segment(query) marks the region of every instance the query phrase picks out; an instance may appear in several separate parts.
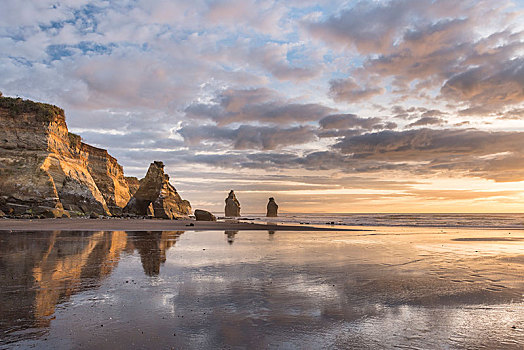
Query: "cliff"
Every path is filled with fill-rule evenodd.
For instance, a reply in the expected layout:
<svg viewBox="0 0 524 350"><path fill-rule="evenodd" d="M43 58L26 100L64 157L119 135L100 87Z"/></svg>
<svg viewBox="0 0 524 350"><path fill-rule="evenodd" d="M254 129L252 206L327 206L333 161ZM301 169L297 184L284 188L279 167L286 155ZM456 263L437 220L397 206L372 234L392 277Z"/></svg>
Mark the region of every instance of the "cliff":
<svg viewBox="0 0 524 350"><path fill-rule="evenodd" d="M75 214L88 214L93 213L109 215L120 212L131 196L120 164L104 150L93 147L82 142L80 137L68 131L63 110L55 106L16 98L0 97L0 210L10 215L32 215L59 216Z"/></svg>
<svg viewBox="0 0 524 350"><path fill-rule="evenodd" d="M112 214L121 214L122 210L131 198L130 190L127 182L124 176L124 172L122 166L118 164L117 160L108 154L107 150L94 147L81 142L81 149L87 156L87 164L88 170L101 193L104 198L109 209Z"/></svg>

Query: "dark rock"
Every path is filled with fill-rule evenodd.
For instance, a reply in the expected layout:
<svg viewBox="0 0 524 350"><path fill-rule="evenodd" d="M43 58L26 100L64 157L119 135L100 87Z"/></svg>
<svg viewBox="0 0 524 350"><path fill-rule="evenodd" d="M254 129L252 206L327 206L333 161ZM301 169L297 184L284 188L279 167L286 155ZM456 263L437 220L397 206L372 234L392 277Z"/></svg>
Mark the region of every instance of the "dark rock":
<svg viewBox="0 0 524 350"><path fill-rule="evenodd" d="M42 216L46 218L53 218L70 217L70 213L60 208L56 208L44 207L40 206L35 208L34 207L33 214L36 216Z"/></svg>
<svg viewBox="0 0 524 350"><path fill-rule="evenodd" d="M278 206L275 201L273 197L270 197L267 206L267 212L266 216L269 217L277 217L278 215Z"/></svg>
<svg viewBox="0 0 524 350"><path fill-rule="evenodd" d="M28 205L19 204L15 203L7 202L4 210L6 210L10 215L17 216L24 214L29 210L30 210L30 206Z"/></svg>
<svg viewBox="0 0 524 350"><path fill-rule="evenodd" d="M215 216L211 213L209 211L198 209L197 208L194 212L195 218L198 221L215 221L217 220Z"/></svg>

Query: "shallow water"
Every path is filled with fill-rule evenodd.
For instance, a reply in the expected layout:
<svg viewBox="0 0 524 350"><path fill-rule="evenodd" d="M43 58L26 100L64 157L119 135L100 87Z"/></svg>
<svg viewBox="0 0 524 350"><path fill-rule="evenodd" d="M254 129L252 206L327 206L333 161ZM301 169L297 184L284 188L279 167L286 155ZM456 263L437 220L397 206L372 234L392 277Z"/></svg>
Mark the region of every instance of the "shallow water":
<svg viewBox="0 0 524 350"><path fill-rule="evenodd" d="M524 232L517 230L485 230L376 227L372 232L268 232L253 231L155 232L0 232L0 348L68 349L73 348L119 349L138 348L246 348L311 349L334 348L492 349L496 348L523 349L524 338Z"/></svg>
<svg viewBox="0 0 524 350"><path fill-rule="evenodd" d="M327 214L280 213L278 217L270 218L266 218L264 214L253 214L245 215L244 217L258 221L273 222L278 222L290 224L309 224L322 225L328 223L332 223L336 225L353 226L375 226L432 227L465 228L524 229L524 214L520 213L484 213L480 214L470 213L373 213Z"/></svg>

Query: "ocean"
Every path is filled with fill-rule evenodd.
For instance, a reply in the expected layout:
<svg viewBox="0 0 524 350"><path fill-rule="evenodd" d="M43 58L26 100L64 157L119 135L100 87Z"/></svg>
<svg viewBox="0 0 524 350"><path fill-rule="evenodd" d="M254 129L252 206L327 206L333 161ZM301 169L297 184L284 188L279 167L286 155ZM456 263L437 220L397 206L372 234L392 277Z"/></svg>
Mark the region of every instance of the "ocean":
<svg viewBox="0 0 524 350"><path fill-rule="evenodd" d="M353 213L349 214L331 213L320 214L316 213L312 214L302 213L283 213L275 218L267 218L262 214L251 214L243 215L242 218L255 221L291 224L326 225L355 226L386 226L397 227L401 226L412 227L427 227L470 228L513 229L524 229L524 213L468 213L464 214L458 213L369 213Z"/></svg>

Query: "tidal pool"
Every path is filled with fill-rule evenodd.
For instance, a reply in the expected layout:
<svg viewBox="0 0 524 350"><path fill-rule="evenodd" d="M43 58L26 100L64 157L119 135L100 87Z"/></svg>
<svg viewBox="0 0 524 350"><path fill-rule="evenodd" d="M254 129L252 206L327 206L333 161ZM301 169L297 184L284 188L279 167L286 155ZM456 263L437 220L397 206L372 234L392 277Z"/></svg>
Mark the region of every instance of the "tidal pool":
<svg viewBox="0 0 524 350"><path fill-rule="evenodd" d="M413 348L436 349L524 349L524 231L403 228L380 227L371 232L278 232L248 231L81 232L67 231L43 232L0 232L0 348L85 349L173 348L178 349L260 349L349 349Z"/></svg>

